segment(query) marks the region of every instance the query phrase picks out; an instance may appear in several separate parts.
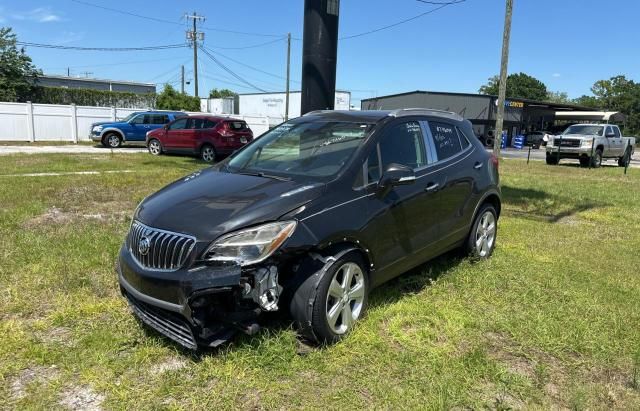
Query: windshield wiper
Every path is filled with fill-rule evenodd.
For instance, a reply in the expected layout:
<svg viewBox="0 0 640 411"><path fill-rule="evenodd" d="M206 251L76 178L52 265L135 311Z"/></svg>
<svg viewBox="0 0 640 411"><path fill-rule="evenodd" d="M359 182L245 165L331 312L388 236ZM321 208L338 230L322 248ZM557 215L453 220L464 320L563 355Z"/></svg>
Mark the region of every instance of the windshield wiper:
<svg viewBox="0 0 640 411"><path fill-rule="evenodd" d="M238 174L254 176L273 179L281 181L290 181L291 179L287 177L278 176L274 175L266 174L263 172L243 170L238 170L234 173Z"/></svg>

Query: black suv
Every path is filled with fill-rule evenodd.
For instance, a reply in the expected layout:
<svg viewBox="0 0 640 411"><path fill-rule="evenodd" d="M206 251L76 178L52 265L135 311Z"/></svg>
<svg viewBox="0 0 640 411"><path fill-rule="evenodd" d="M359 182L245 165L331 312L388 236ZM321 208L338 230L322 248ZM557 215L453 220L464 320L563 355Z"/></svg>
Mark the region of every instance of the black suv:
<svg viewBox="0 0 640 411"><path fill-rule="evenodd" d="M344 337L364 314L371 289L448 250L464 246L474 258L488 258L494 249L501 204L497 158L487 153L472 131L471 124L454 113L423 109L409 109L392 111L315 111L272 129L224 161L179 180L143 200L135 212L129 233L120 251L118 267L121 290L137 316L149 326L188 348L214 347L228 340L237 330L252 334L259 329L257 318L264 311L288 310L304 337L322 343L332 343Z"/></svg>

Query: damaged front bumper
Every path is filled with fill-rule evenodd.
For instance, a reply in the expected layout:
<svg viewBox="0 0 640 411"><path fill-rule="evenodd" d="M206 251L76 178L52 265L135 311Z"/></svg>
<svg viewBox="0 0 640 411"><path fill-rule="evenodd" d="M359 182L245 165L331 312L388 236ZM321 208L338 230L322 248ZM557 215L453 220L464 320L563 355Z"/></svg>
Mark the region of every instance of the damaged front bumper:
<svg viewBox="0 0 640 411"><path fill-rule="evenodd" d="M278 309L278 301L281 288L278 284L278 270L276 266L267 264L246 269L233 262L214 266L204 265L167 272L147 269L138 264L124 245L120 252L117 266L119 282L122 294L128 300L133 312L142 322L186 348L195 350L201 347L215 347L226 342L239 331L252 335L260 329L256 321L261 311L274 311Z"/></svg>

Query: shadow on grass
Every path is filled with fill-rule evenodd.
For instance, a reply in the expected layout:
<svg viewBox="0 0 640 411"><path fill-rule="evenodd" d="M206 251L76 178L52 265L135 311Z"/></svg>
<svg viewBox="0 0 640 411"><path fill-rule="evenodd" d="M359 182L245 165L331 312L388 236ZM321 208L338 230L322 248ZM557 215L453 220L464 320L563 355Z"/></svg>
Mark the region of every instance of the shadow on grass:
<svg viewBox="0 0 640 411"><path fill-rule="evenodd" d="M506 206L514 206L520 210L503 207L505 215L539 221L543 221L551 223L556 223L563 219L588 210L605 207L609 205L608 203L590 200L585 202L577 203L571 197L565 197L543 191L531 189L525 189L506 185L502 186L503 204Z"/></svg>

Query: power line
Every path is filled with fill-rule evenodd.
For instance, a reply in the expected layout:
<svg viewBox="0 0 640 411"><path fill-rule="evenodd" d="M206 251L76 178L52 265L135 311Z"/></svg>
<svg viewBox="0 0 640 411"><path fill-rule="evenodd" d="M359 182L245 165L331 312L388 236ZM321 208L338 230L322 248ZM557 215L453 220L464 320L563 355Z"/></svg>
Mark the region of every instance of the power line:
<svg viewBox="0 0 640 411"><path fill-rule="evenodd" d="M86 47L68 46L48 44L16 41L16 44L23 46L40 48L44 48L64 50L91 51L125 52L130 51L144 51L159 50L181 48L185 48L186 44L177 44L154 46L132 47L121 48L107 47Z"/></svg>
<svg viewBox="0 0 640 411"><path fill-rule="evenodd" d="M212 60L219 66L224 70L237 79L251 87L262 92L267 92L267 91L257 86L246 80L234 72L222 63L211 53L206 49L204 47L200 47L201 50Z"/></svg>
<svg viewBox="0 0 640 411"><path fill-rule="evenodd" d="M374 33L392 28L406 23L420 18L424 16L435 12L441 9L450 5L457 4L461 3L467 0L457 0L444 3L437 3L440 5L428 11L406 19L399 21L395 23L384 26L364 32L352 35L345 36L340 38L339 40L345 40L360 37ZM435 4L433 3L427 3L430 4Z"/></svg>
<svg viewBox="0 0 640 411"><path fill-rule="evenodd" d="M219 52L215 52L215 54L219 56L229 60L235 63L260 73L276 78L283 80L286 80L286 77L265 71L263 70L242 62L230 57L223 54ZM298 83L302 83L300 81L291 79L291 81ZM213 50L208 50L211 51L213 54Z"/></svg>
<svg viewBox="0 0 640 411"><path fill-rule="evenodd" d="M277 39L262 43L253 45L238 47L231 47L213 46L209 46L209 48L224 50L240 50L247 49L256 48L272 44L283 40L286 39L286 36L282 38L277 38Z"/></svg>
<svg viewBox="0 0 640 411"><path fill-rule="evenodd" d="M43 70L51 70L73 68L88 68L105 67L125 65L134 65L136 64L147 63L165 61L171 61L181 59L181 57L170 57L172 58L155 59L147 60L131 61L117 62L100 64L86 65L63 66L55 67L44 67Z"/></svg>
<svg viewBox="0 0 640 411"><path fill-rule="evenodd" d="M87 6L93 7L138 18L169 24L182 25L182 23L165 19L142 15L140 14L104 6L81 0L70 0L73 2ZM282 37L282 34L269 34L263 33L247 32L209 27L202 26L201 28L206 30L243 35L265 37Z"/></svg>

